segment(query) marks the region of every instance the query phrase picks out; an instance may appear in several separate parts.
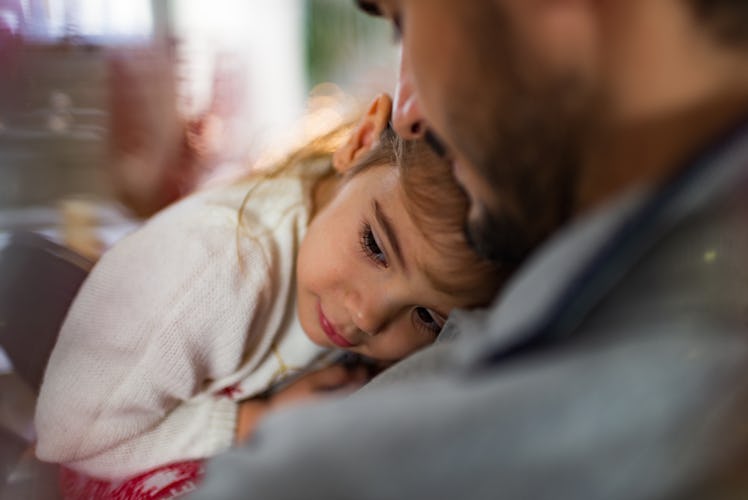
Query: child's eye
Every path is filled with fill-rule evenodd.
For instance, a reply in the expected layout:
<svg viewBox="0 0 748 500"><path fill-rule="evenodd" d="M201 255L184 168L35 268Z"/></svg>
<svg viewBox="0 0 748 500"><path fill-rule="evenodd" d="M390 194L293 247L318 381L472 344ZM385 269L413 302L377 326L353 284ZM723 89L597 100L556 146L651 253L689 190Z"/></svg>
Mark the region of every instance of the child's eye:
<svg viewBox="0 0 748 500"><path fill-rule="evenodd" d="M372 260L378 265L387 267L387 261L384 253L377 242L371 227L368 223L363 223L360 233L360 243L362 250L366 256Z"/></svg>
<svg viewBox="0 0 748 500"><path fill-rule="evenodd" d="M435 334L438 334L443 326L441 321L436 314L432 313L429 309L422 307L415 307L415 313L419 322L427 329Z"/></svg>

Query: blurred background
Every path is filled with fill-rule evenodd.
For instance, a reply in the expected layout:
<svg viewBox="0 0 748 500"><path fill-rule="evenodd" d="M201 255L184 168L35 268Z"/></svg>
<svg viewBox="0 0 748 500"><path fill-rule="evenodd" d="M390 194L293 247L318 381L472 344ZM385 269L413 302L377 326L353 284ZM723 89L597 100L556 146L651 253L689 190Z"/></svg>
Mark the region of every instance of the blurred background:
<svg viewBox="0 0 748 500"><path fill-rule="evenodd" d="M256 163L262 156L283 151L354 114L375 92L394 89L397 52L387 25L359 13L349 0L0 0L0 232L20 227L45 230L69 223L115 226L114 220L143 218L191 191L198 182Z"/></svg>
<svg viewBox="0 0 748 500"><path fill-rule="evenodd" d="M0 498L56 498L54 467L33 460L33 407L43 368L69 304L91 266L106 248L143 222L145 218L208 182L219 182L292 151L294 147L355 116L375 93L394 89L398 53L387 25L357 12L351 0L0 0Z"/></svg>

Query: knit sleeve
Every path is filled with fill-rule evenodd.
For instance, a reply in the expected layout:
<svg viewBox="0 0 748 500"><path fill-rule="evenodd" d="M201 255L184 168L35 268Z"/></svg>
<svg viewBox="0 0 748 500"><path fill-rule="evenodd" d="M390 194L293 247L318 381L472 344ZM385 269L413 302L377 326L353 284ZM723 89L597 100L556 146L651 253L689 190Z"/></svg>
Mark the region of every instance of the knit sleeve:
<svg viewBox="0 0 748 500"><path fill-rule="evenodd" d="M269 293L268 253L259 239L238 241L235 212L226 207L210 207L196 203L181 203L164 212L110 250L95 267L73 303L47 367L35 414L38 437L37 454L41 460L64 463L88 474L108 478L123 477L167 462L210 456L230 446L233 438L237 411L236 402L205 390L213 382L231 375L263 340L247 333L263 330L258 318Z"/></svg>

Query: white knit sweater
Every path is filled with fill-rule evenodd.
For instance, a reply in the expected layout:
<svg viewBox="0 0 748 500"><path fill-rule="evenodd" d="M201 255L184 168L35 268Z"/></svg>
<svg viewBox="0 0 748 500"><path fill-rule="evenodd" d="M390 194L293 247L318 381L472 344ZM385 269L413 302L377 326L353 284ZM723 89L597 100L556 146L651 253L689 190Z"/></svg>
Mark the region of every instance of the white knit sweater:
<svg viewBox="0 0 748 500"><path fill-rule="evenodd" d="M298 168L273 180L251 181L198 193L164 210L108 251L94 268L71 307L47 367L36 410L37 454L41 460L62 463L88 475L110 479L122 478L170 462L210 456L232 445L239 400L260 392L291 368L304 367L321 357L323 350L310 342L301 329L295 313L295 263L298 247L307 227L311 201L311 186L328 167L322 163ZM238 230L238 211L245 196L251 189L251 193Z"/></svg>

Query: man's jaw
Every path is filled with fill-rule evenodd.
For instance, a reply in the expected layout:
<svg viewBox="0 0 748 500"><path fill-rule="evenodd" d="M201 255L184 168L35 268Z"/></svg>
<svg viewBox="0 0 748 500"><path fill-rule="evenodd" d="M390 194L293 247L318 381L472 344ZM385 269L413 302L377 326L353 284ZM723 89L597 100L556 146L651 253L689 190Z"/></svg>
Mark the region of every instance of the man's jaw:
<svg viewBox="0 0 748 500"><path fill-rule="evenodd" d="M428 144L435 154L441 158L448 159L449 157L447 148L442 140L430 129L425 130L424 139L427 144Z"/></svg>

